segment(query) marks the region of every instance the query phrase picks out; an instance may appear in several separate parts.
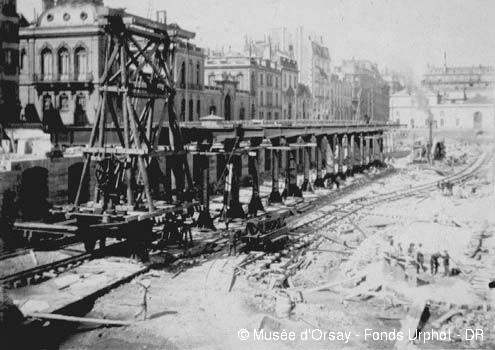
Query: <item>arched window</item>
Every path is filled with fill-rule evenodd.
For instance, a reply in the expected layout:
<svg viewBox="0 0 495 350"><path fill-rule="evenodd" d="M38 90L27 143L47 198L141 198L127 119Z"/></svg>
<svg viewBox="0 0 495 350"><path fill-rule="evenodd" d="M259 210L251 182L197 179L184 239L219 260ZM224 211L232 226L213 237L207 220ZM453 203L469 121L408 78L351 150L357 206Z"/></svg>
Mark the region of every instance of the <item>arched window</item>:
<svg viewBox="0 0 495 350"><path fill-rule="evenodd" d="M53 56L52 52L49 48L45 48L41 53L41 70L42 80L52 80L53 70Z"/></svg>
<svg viewBox="0 0 495 350"><path fill-rule="evenodd" d="M86 49L82 47L78 47L75 51L75 55L74 60L75 58L74 66L75 64L75 76L76 80L81 81L82 81L86 80L87 68L87 54Z"/></svg>
<svg viewBox="0 0 495 350"><path fill-rule="evenodd" d="M214 74L210 74L208 77L208 85L212 87L214 86L215 75Z"/></svg>
<svg viewBox="0 0 495 350"><path fill-rule="evenodd" d="M201 102L202 101L198 100L196 106L196 112L198 120L199 120L199 119L201 116Z"/></svg>
<svg viewBox="0 0 495 350"><path fill-rule="evenodd" d="M23 48L21 51L20 56L20 70L23 71L28 69L28 63L26 49Z"/></svg>
<svg viewBox="0 0 495 350"><path fill-rule="evenodd" d="M240 110L239 114L239 118L240 120L244 120L245 118L245 109L243 105L242 104Z"/></svg>
<svg viewBox="0 0 495 350"><path fill-rule="evenodd" d="M225 120L227 121L231 120L231 98L229 94L227 94L224 101L224 108Z"/></svg>
<svg viewBox="0 0 495 350"><path fill-rule="evenodd" d="M288 119L292 119L292 103L289 103L288 106Z"/></svg>
<svg viewBox="0 0 495 350"><path fill-rule="evenodd" d="M59 109L62 110L68 110L69 108L69 99L67 95L68 94L62 93L59 98Z"/></svg>
<svg viewBox="0 0 495 350"><path fill-rule="evenodd" d="M183 88L185 87L186 77L186 67L185 62L182 62L180 72L180 80L179 85L182 89Z"/></svg>
<svg viewBox="0 0 495 350"><path fill-rule="evenodd" d="M189 102L189 106L188 115L189 121L193 121L194 109L194 103L192 99L191 98Z"/></svg>
<svg viewBox="0 0 495 350"><path fill-rule="evenodd" d="M59 49L58 54L58 69L59 79L62 80L68 80L69 76L69 52L67 48L63 47Z"/></svg>
<svg viewBox="0 0 495 350"><path fill-rule="evenodd" d="M209 109L209 113L210 115L215 114L216 114L216 107L215 105L211 105Z"/></svg>
<svg viewBox="0 0 495 350"><path fill-rule="evenodd" d="M181 101L181 105L180 120L183 121L185 117L186 100L183 98Z"/></svg>
<svg viewBox="0 0 495 350"><path fill-rule="evenodd" d="M199 61L196 66L196 84L198 85L198 89L201 85L201 67Z"/></svg>
<svg viewBox="0 0 495 350"><path fill-rule="evenodd" d="M187 72L188 78L188 82L189 84L193 84L194 75L193 72L193 65L192 60L189 60L189 65L188 69L189 71Z"/></svg>

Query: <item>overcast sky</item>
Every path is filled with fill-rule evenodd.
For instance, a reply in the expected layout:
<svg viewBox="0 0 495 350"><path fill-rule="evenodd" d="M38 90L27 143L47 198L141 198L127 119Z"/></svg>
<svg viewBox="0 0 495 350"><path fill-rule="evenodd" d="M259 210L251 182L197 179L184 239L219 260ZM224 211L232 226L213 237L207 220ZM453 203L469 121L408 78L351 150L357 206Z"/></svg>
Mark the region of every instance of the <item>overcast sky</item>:
<svg viewBox="0 0 495 350"><path fill-rule="evenodd" d="M146 17L150 7L154 10L166 10L168 20L197 33L196 43L204 47L217 48L232 46L234 50L242 46L244 34L248 34L255 38L263 38L270 28L284 26L291 28L302 25L308 32L315 31L322 34L333 59L352 58L366 58L391 68L410 67L418 74L423 70L428 62L433 65L443 65L443 53L446 52L448 65L495 65L495 0L173 0L104 0L107 6L127 8L128 12ZM18 9L29 19L33 18L33 7L40 13L42 0L18 0Z"/></svg>

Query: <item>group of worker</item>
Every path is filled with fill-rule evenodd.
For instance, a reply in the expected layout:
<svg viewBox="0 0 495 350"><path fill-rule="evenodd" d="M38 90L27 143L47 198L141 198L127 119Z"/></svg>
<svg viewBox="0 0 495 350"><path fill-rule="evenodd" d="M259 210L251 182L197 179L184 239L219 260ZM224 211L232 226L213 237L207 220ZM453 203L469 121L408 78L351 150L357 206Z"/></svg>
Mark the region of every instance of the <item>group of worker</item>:
<svg viewBox="0 0 495 350"><path fill-rule="evenodd" d="M430 260L430 272L433 276L437 274L440 266L440 260L443 260L442 263L444 270L444 275L449 277L450 273L450 257L447 251L444 249L443 253L437 252L431 255ZM425 265L425 259L424 255L422 251L422 244L419 244L417 249L415 248L415 244L411 243L408 250L408 255L416 264L417 269L417 273L424 272L428 269Z"/></svg>
<svg viewBox="0 0 495 350"><path fill-rule="evenodd" d="M453 194L453 189L454 185L452 182L448 181L440 180L437 184L437 188L439 188L442 194L446 196L452 196Z"/></svg>
<svg viewBox="0 0 495 350"><path fill-rule="evenodd" d="M442 252L439 251L431 255L430 260L430 271L431 275L437 275L439 272L440 265L442 265L444 270L444 276L451 276L450 260L450 256L446 250ZM425 254L424 256L422 244L420 244L416 247L415 243L410 243L407 253L408 260L416 266L416 270L418 274L421 272L426 272L428 269L426 265ZM399 255L405 255L399 242L395 254Z"/></svg>

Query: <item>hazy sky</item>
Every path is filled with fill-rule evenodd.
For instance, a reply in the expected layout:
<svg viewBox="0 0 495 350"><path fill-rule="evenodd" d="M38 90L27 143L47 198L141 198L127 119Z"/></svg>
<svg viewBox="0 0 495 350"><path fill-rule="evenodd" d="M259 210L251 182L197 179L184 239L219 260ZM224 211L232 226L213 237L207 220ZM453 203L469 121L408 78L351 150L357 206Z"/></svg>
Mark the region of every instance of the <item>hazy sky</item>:
<svg viewBox="0 0 495 350"><path fill-rule="evenodd" d="M173 0L104 0L107 6L127 8L128 12L146 17L151 4L153 11L166 9L168 20L197 33L196 43L204 47L217 48L232 46L233 50L242 46L244 34L248 34L255 38L263 38L270 28L284 26L291 28L302 25L308 32L315 31L322 34L333 59L352 58L367 58L392 68L407 66L419 73L425 68L427 62L437 66L443 64L443 52L447 53L448 65L495 65L495 0ZM33 8L40 12L42 0L18 0L18 9L30 20L33 16Z"/></svg>

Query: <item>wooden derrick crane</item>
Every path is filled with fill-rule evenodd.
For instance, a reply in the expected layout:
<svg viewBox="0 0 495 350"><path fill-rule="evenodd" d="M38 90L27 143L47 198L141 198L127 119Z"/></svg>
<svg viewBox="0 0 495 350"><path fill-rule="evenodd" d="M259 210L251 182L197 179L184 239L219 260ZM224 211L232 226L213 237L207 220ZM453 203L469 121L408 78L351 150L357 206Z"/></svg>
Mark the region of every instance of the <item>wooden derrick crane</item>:
<svg viewBox="0 0 495 350"><path fill-rule="evenodd" d="M171 181L169 171L163 172L159 164L158 157L165 157L167 169L171 169L175 177L177 198L181 198L186 184L189 189L193 188L191 175L188 167L178 120L175 112L174 101L175 93L173 73L175 46L180 38L180 29L170 27L165 24L126 14L123 10L101 8L99 20L104 32L101 45L105 45L103 71L100 77L100 96L95 120L88 146L84 151L85 161L74 205L77 207L80 203L81 191L85 177L90 168L91 161L96 160L96 172L97 184L95 192L95 203L103 202L103 210L111 209L116 205L134 210L142 208L151 214L157 211L152 198L157 198L159 187L163 185L163 192L171 202ZM167 139L167 135L162 135L163 125L168 119L169 147L159 146L159 140ZM154 115L159 107L163 107L158 122L154 121ZM118 145L107 144L116 133Z"/></svg>

